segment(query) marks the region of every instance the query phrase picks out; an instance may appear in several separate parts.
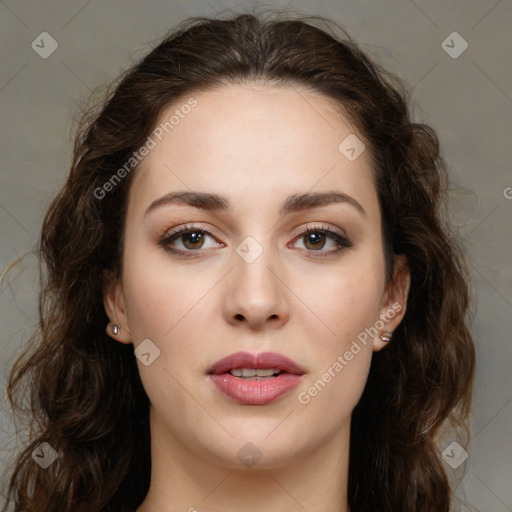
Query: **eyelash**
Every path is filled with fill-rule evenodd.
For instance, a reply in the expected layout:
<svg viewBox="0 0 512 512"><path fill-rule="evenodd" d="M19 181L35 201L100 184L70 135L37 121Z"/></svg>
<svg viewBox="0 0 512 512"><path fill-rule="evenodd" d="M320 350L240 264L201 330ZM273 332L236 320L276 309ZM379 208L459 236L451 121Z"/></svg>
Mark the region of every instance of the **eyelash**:
<svg viewBox="0 0 512 512"><path fill-rule="evenodd" d="M294 239L294 242L312 233L325 235L332 240L338 243L340 247L336 249L328 251L322 251L306 250L307 257L315 258L322 257L327 257L353 246L353 242L349 238L323 226L319 227L305 226L297 235ZM192 258L198 257L196 253L200 253L201 249L195 250L189 250L185 251L173 248L171 244L185 234L194 233L199 233L206 234L215 239L215 234L205 228L200 228L193 225L185 225L167 234L160 240L159 244L167 251L180 256Z"/></svg>

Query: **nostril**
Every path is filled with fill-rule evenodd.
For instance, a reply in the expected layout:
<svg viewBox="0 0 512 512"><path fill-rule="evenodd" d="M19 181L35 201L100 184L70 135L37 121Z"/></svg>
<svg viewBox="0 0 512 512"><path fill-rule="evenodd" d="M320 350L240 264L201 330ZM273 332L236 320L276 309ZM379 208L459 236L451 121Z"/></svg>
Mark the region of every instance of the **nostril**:
<svg viewBox="0 0 512 512"><path fill-rule="evenodd" d="M244 319L243 315L239 314L238 314L234 317L238 320L242 320Z"/></svg>

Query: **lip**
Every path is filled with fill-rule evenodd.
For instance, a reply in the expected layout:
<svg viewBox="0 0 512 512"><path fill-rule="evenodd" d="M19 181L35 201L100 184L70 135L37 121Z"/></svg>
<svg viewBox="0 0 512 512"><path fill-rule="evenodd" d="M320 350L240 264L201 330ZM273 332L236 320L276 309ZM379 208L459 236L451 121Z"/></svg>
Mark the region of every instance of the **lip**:
<svg viewBox="0 0 512 512"><path fill-rule="evenodd" d="M207 376L221 394L240 404L251 405L264 405L275 401L288 393L300 383L304 376L305 372L299 365L289 358L280 354L271 352L265 352L258 354L252 354L245 352L237 352L218 361L209 368ZM274 368L282 373L278 376L262 380L246 380L231 375L228 371L238 368L246 368L267 369Z"/></svg>

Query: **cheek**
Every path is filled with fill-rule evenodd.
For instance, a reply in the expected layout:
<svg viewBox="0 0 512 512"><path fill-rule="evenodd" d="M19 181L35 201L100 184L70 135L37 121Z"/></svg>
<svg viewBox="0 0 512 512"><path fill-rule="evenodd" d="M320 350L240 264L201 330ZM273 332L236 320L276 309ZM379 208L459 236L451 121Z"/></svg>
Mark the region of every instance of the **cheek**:
<svg viewBox="0 0 512 512"><path fill-rule="evenodd" d="M189 379L201 373L197 363L198 357L204 353L208 343L209 329L212 324L212 311L211 300L203 300L211 290L218 278L211 274L201 275L190 266L190 270L186 271L175 270L170 263L160 256L155 258L134 248L130 253L128 249L124 268L123 285L128 321L135 349L144 339L150 339L160 351L158 358L150 365L146 366L137 361L140 375L149 396L156 396L163 392L171 402L180 399L180 387L172 377ZM158 389L161 383L166 383L164 391ZM221 313L216 309L217 321Z"/></svg>
<svg viewBox="0 0 512 512"><path fill-rule="evenodd" d="M125 269L123 284L128 320L135 343L144 338L166 341L178 325L185 319L194 312L211 286L212 277L207 275L201 276L196 272L176 268L163 256L154 257L154 253L126 250Z"/></svg>
<svg viewBox="0 0 512 512"><path fill-rule="evenodd" d="M135 349L144 340L149 339L159 350L158 357L147 366L137 359L137 365L143 386L152 404L160 411L185 411L188 405L186 398L179 383L182 379L181 369L193 367L193 353L192 347L194 337L189 328L194 327L190 322L202 290L190 285L190 278L187 286L185 277L178 272L174 272L149 263L149 258L127 250L128 255L125 260L123 283L127 317L133 343ZM175 343L181 339L184 343Z"/></svg>
<svg viewBox="0 0 512 512"><path fill-rule="evenodd" d="M359 261L360 265L346 266L334 275L327 276L321 280L317 279L315 288L310 285L308 295L304 288L302 292L307 298L306 304L314 314L311 318L312 326L314 325L315 334L323 339L324 354L329 354L330 358L335 354L345 351L347 346L367 327L373 325L378 315L382 292L382 276L369 265L363 265Z"/></svg>
<svg viewBox="0 0 512 512"><path fill-rule="evenodd" d="M346 356L347 350L331 358L330 362L318 373L313 375L307 386L300 390L297 398L303 413L304 423L313 435L320 430L333 435L343 424L350 420L351 415L362 394L367 380L372 354L371 347L362 345L357 353L352 355L349 361Z"/></svg>
<svg viewBox="0 0 512 512"><path fill-rule="evenodd" d="M322 417L326 428L335 430L342 420L348 417L360 398L365 386L372 357L372 336L368 334L378 318L383 282L379 268L378 252L366 261L360 259L352 265L347 265L333 277L321 281L315 293L310 294L308 304L322 321L315 320L317 345L322 347L316 353L315 363L310 376L299 391L298 401L305 409L305 413L309 418Z"/></svg>
<svg viewBox="0 0 512 512"><path fill-rule="evenodd" d="M325 325L317 328L316 344L320 349L315 352L315 359L311 374L299 391L297 398L312 429L320 426L316 418L320 418L321 428L334 432L349 417L360 398L365 386L372 358L372 337L364 330L374 325L378 314L381 287L378 275L366 272L360 274L354 270L349 274L322 286L322 293L316 296L315 305Z"/></svg>

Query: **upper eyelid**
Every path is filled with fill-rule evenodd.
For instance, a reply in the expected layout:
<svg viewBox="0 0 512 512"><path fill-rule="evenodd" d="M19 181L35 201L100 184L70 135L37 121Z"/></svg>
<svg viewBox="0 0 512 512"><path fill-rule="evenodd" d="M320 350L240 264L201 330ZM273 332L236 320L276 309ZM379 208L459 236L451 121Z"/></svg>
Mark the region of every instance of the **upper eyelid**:
<svg viewBox="0 0 512 512"><path fill-rule="evenodd" d="M322 221L317 225L308 223L300 228L293 236L296 237L304 234L310 231L320 231L331 232L342 237L349 237L343 229L326 226ZM214 237L218 237L214 230L193 224L185 224L176 228L169 229L164 232L162 236L163 238L167 238L179 233L191 231L202 231Z"/></svg>
<svg viewBox="0 0 512 512"><path fill-rule="evenodd" d="M217 238L217 236L214 231L208 228L203 227L192 224L187 224L165 231L162 238L166 239L175 235L189 232L198 231L204 232L210 236Z"/></svg>
<svg viewBox="0 0 512 512"><path fill-rule="evenodd" d="M304 226L300 228L298 232L295 235L295 237L308 233L308 231L320 231L331 232L336 235L342 237L349 238L345 231L340 228L335 228L328 225L324 225L324 223L320 223L319 225L313 225L309 223Z"/></svg>

